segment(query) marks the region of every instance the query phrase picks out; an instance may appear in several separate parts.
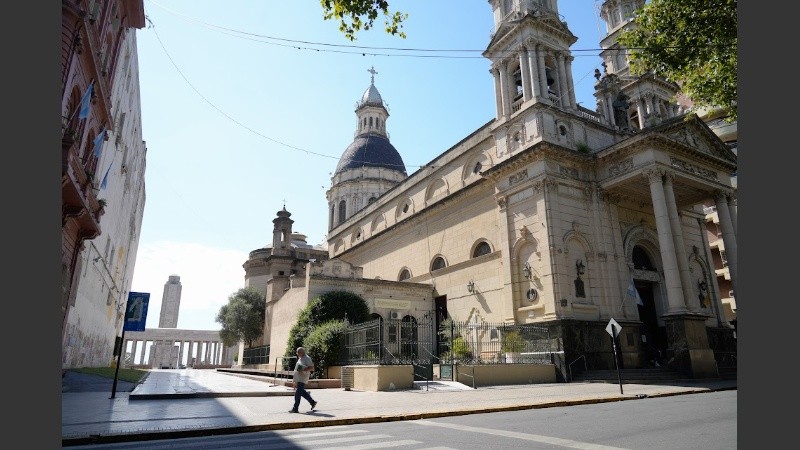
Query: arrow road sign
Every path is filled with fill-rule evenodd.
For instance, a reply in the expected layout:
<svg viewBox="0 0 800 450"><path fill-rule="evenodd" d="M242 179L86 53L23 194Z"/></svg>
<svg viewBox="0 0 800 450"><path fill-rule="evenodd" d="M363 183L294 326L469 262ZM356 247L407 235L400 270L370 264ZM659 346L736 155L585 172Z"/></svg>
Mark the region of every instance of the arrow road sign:
<svg viewBox="0 0 800 450"><path fill-rule="evenodd" d="M612 318L611 318L607 325L608 326L604 329L612 336L610 337L614 338L619 335L619 333L621 330L621 326Z"/></svg>

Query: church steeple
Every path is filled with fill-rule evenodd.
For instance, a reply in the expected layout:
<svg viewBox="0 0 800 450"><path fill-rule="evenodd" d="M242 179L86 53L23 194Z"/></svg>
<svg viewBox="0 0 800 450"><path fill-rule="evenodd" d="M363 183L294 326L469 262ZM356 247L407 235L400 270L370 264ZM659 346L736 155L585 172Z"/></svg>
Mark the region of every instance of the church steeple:
<svg viewBox="0 0 800 450"><path fill-rule="evenodd" d="M544 103L568 110L578 109L575 93L571 65L573 59L569 47L577 41L558 12L558 0L488 0L493 10L495 29L489 45L483 55L492 61L491 73L494 77L498 120L509 117L526 106L536 103Z"/></svg>
<svg viewBox="0 0 800 450"><path fill-rule="evenodd" d="M291 213L287 211L284 204L283 209L277 212L277 217L273 221L274 226L273 231L273 242L272 246L273 250L273 255L278 254L287 254L291 251L292 225L294 221L290 219Z"/></svg>
<svg viewBox="0 0 800 450"><path fill-rule="evenodd" d="M675 100L675 95L679 90L679 85L649 73L639 76L633 76L630 72L628 51L618 43L619 35L632 24L635 12L644 6L646 0L604 0L601 6L600 15L606 25L606 35L600 42L604 71L602 75L598 69L595 73L596 82L594 95L597 100L597 110L608 124L623 130L640 130L682 113Z"/></svg>

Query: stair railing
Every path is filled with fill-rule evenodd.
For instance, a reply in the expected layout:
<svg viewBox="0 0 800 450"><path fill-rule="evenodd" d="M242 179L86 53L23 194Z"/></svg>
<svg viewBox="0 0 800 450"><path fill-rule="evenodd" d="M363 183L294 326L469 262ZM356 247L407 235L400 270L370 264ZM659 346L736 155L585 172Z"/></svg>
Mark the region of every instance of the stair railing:
<svg viewBox="0 0 800 450"><path fill-rule="evenodd" d="M568 366L570 382L573 381L572 369L572 365L582 359L583 359L584 367L584 372L588 372L588 365L586 360L585 355L580 355L580 356L570 363Z"/></svg>

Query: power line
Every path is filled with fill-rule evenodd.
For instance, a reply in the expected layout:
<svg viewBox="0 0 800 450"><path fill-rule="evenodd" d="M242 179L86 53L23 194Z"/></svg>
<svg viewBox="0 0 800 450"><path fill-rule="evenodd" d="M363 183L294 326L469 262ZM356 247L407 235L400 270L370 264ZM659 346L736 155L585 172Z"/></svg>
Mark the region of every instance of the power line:
<svg viewBox="0 0 800 450"><path fill-rule="evenodd" d="M423 58L458 59L484 59L483 53L486 49L437 49L365 46L346 44L337 44L291 39L248 32L212 24L170 9L153 0L148 0L152 3L170 13L221 33L231 36L264 44L273 45L301 50L312 50L320 52L348 54L359 54L363 56L393 56ZM580 57L587 56L600 57L597 53L645 49L636 47L627 48L602 48L570 49L574 53L592 53L574 55ZM430 54L426 55L395 53L375 53L374 51L411 52L446 53L480 53L476 55L468 55L464 56L452 55ZM719 46L719 44L710 44L699 46L664 46L663 49L682 49L703 48L711 46ZM512 56L514 52L496 54L495 57ZM269 42L261 39L266 39L280 42ZM322 49L308 46L324 47ZM352 49L351 51L338 49ZM736 47L732 43L731 47Z"/></svg>
<svg viewBox="0 0 800 450"><path fill-rule="evenodd" d="M277 144L311 155L319 156L339 161L342 157L325 154L294 146L265 135L258 131L253 129L234 118L220 108L202 94L189 80L180 69L168 52L163 42L155 29L155 26L150 18L146 16L146 19L149 24L148 28L152 30L162 49L174 68L189 86L199 96L214 109L231 121L236 124L256 135ZM429 167L429 163L419 165L406 165L402 168L422 168ZM588 73L578 80L578 84L589 75ZM560 96L567 95L567 91ZM358 163L363 161L354 160Z"/></svg>

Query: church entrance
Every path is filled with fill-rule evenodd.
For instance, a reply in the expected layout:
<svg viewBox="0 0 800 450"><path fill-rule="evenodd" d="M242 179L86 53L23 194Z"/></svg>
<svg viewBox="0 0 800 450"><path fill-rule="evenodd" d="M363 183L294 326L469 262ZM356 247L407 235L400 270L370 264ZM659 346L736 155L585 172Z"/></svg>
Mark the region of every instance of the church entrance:
<svg viewBox="0 0 800 450"><path fill-rule="evenodd" d="M658 313L655 306L654 287L654 282L643 280L635 280L635 286L644 305L637 305L639 318L642 323L641 328L641 355L643 367L651 367L664 366L664 357L666 356L667 344L666 330L664 326L659 326L658 319Z"/></svg>

